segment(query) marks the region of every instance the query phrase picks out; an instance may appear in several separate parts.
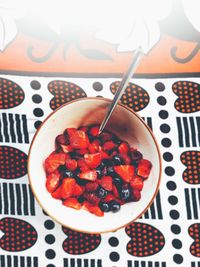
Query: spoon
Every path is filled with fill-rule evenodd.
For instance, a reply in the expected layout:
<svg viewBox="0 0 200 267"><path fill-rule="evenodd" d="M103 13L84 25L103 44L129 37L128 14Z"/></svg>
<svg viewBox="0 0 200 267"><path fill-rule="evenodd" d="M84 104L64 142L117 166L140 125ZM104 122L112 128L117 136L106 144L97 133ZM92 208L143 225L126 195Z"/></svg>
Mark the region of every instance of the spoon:
<svg viewBox="0 0 200 267"><path fill-rule="evenodd" d="M135 51L133 59L128 69L124 74L122 79L116 92L112 102L102 122L100 126L99 133L99 134L102 132L106 125L114 110L118 102L126 88L129 82L137 67L141 59L143 54L140 48L139 48Z"/></svg>

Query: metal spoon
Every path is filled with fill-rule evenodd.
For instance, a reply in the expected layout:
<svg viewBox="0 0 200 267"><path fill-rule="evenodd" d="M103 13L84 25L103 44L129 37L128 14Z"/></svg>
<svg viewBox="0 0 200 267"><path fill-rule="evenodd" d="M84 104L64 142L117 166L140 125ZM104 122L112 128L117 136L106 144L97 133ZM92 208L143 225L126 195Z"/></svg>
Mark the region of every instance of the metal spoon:
<svg viewBox="0 0 200 267"><path fill-rule="evenodd" d="M116 92L112 102L107 113L106 114L100 126L99 133L99 134L102 132L106 125L114 110L118 102L127 86L138 65L141 59L143 54L140 48L135 51L133 59L128 69L124 74L122 79Z"/></svg>

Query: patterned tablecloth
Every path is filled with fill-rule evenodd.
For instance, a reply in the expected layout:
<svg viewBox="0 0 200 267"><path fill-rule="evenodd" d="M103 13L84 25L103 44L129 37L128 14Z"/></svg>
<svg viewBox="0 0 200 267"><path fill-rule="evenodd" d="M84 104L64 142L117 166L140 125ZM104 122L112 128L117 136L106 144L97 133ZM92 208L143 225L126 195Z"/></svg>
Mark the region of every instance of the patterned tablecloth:
<svg viewBox="0 0 200 267"><path fill-rule="evenodd" d="M137 111L152 129L159 143L163 159L163 173L159 193L151 206L141 218L127 227L116 232L98 235L79 233L63 227L54 221L43 211L34 198L28 183L26 162L30 143L42 120L54 109L64 103L80 97L93 96L112 98L116 88L118 79L114 77L106 78L84 78L76 77L70 78L42 77L6 75L2 74L0 78L0 217L0 267L161 267L173 267L177 266L192 267L200 267L200 175L200 78L172 78L136 79L132 80L127 91L122 98L122 103Z"/></svg>

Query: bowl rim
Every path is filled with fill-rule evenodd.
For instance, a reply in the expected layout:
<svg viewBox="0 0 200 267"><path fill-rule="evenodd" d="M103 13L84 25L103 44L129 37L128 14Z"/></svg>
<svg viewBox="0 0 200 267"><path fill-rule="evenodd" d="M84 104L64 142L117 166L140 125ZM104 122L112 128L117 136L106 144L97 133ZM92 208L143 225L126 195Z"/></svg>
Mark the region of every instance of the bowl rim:
<svg viewBox="0 0 200 267"><path fill-rule="evenodd" d="M134 222L144 214L151 205L153 202L158 192L160 186L162 174L162 161L161 154L157 139L156 138L153 132L149 126L144 121L139 114L138 114L133 110L126 106L120 103L116 104L126 109L139 119L146 128L150 134L153 139L154 142L157 150L159 162L159 175L157 184L156 189L151 199L146 207L142 210L138 216L137 216L132 220L127 223L122 225L122 226L112 229L103 231L89 231L81 230L74 228L70 227L66 224L61 223L60 221L46 211L45 207L42 205L33 187L31 179L30 170L30 161L31 153L34 142L38 135L40 130L49 118L51 117L58 111L64 107L74 103L75 102L83 101L88 100L95 100L97 101L102 100L111 103L112 99L107 98L93 97L85 97L77 99L76 99L69 102L65 103L56 109L51 112L43 121L35 133L31 142L28 153L27 166L27 173L30 186L34 196L41 207L54 221L58 223L62 226L66 227L74 231L81 232L87 234L100 234L112 232L115 232L121 229L126 227L130 224Z"/></svg>

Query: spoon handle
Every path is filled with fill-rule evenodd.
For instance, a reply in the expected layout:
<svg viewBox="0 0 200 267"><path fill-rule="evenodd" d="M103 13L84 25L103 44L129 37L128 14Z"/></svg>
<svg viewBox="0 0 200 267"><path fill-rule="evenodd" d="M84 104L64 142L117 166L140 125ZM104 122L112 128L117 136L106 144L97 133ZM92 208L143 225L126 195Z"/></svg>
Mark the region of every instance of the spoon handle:
<svg viewBox="0 0 200 267"><path fill-rule="evenodd" d="M115 94L112 102L107 113L102 122L99 130L99 134L102 132L106 125L116 106L123 93L127 86L138 65L143 54L140 48L134 54L133 61L132 59L131 64L128 69L124 74L122 79L117 90Z"/></svg>

